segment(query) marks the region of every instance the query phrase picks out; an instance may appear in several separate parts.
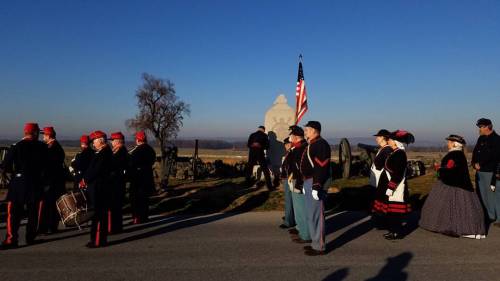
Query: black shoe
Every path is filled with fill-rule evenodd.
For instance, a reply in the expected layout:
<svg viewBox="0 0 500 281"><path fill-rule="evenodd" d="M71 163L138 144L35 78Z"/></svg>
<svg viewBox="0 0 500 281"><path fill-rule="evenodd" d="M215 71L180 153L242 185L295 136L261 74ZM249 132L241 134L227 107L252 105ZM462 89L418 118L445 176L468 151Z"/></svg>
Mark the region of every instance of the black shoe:
<svg viewBox="0 0 500 281"><path fill-rule="evenodd" d="M403 236L400 234L396 233L392 232L394 233L389 233L384 235L384 237L386 240L393 241L403 239Z"/></svg>
<svg viewBox="0 0 500 281"><path fill-rule="evenodd" d="M311 243L313 241L311 240L304 240L300 238L295 239L291 240L296 243L301 244Z"/></svg>
<svg viewBox="0 0 500 281"><path fill-rule="evenodd" d="M313 246L307 245L309 246L305 246L302 248L306 251L311 250L313 250L312 247Z"/></svg>
<svg viewBox="0 0 500 281"><path fill-rule="evenodd" d="M293 228L288 231L290 234L297 235L299 234L299 231L297 229Z"/></svg>
<svg viewBox="0 0 500 281"><path fill-rule="evenodd" d="M0 249L5 250L11 249L15 249L19 247L18 244L18 242L14 242L10 243L2 243L0 247Z"/></svg>
<svg viewBox="0 0 500 281"><path fill-rule="evenodd" d="M304 254L308 256L318 256L327 254L323 251L311 249L312 250L306 250Z"/></svg>
<svg viewBox="0 0 500 281"><path fill-rule="evenodd" d="M291 227L292 226L289 226L285 224L282 224L278 227L282 229L287 229Z"/></svg>

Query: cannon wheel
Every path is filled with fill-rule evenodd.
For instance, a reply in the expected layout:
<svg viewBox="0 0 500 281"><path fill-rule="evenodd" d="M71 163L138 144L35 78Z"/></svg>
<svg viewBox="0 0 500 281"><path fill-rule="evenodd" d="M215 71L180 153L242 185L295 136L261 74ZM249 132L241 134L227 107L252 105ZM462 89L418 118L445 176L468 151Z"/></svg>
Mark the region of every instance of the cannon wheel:
<svg viewBox="0 0 500 281"><path fill-rule="evenodd" d="M10 181L10 175L2 171L0 171L0 189L7 189ZM6 155L9 148L7 147L0 147L0 164L2 163ZM5 198L0 198L0 202L1 201L5 200ZM4 197L2 196L0 196L0 197Z"/></svg>
<svg viewBox="0 0 500 281"><path fill-rule="evenodd" d="M351 150L349 142L346 138L342 138L340 142L339 149L339 164L342 170L342 177L345 178L349 178L350 174L350 170L352 159L351 154Z"/></svg>

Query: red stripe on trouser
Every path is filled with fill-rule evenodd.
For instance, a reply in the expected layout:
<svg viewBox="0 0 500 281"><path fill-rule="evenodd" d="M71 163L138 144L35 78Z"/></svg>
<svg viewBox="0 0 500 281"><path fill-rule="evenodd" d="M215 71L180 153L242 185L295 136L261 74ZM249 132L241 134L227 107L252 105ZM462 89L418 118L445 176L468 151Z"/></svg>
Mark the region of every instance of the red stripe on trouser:
<svg viewBox="0 0 500 281"><path fill-rule="evenodd" d="M112 226L111 225L112 220L111 216L111 212L112 211L108 210L108 233L111 233Z"/></svg>
<svg viewBox="0 0 500 281"><path fill-rule="evenodd" d="M38 214L37 227L37 231L40 227L40 224L42 215L43 205L43 200L39 202Z"/></svg>
<svg viewBox="0 0 500 281"><path fill-rule="evenodd" d="M8 202L7 213L7 235L5 243L8 244L12 243L13 234L12 231L12 202Z"/></svg>
<svg viewBox="0 0 500 281"><path fill-rule="evenodd" d="M98 222L96 234L95 241L95 246L99 246L100 242L100 222Z"/></svg>

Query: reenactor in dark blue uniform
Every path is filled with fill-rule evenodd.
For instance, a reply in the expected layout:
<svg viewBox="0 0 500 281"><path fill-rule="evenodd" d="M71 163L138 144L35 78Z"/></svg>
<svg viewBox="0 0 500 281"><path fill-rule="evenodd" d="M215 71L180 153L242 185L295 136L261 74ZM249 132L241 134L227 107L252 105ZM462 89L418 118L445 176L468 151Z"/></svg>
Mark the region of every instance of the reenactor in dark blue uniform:
<svg viewBox="0 0 500 281"><path fill-rule="evenodd" d="M23 215L25 206L27 210L26 240L27 244L31 244L35 242L38 225L38 205L41 200L43 175L46 162L47 152L46 145L38 140L40 129L36 123L27 123L24 128L24 139L11 146L1 166L2 170L13 175L9 185L7 199L7 216L6 223L7 231L6 238L1 245L3 249L15 248L18 247L18 232Z"/></svg>
<svg viewBox="0 0 500 281"><path fill-rule="evenodd" d="M53 127L45 127L43 130L43 139L47 146L47 162L45 163L46 167L44 192L42 196L42 202L39 209L40 219L39 233L44 234L55 233L57 232L60 219L56 204L58 198L65 193L65 167L64 163L65 157L65 152L59 143L56 139L56 133Z"/></svg>
<svg viewBox="0 0 500 281"><path fill-rule="evenodd" d="M147 142L146 134L142 131L136 133L136 146L130 153L130 194L133 224L138 224L148 222L149 202L149 198L155 191L153 170L153 166L156 161L156 153L152 147Z"/></svg>
<svg viewBox="0 0 500 281"><path fill-rule="evenodd" d="M285 156L283 157L282 164L280 173L281 179L283 183L284 193L284 204L285 210L283 223L279 227L283 229L294 227L296 225L294 213L294 208L292 200L292 192L290 189L292 188L289 182L289 176L292 176L291 171L291 167L293 167L293 163L292 160L293 156L291 148L292 148L292 143L290 142L290 138L287 138L283 140L286 152Z"/></svg>
<svg viewBox="0 0 500 281"><path fill-rule="evenodd" d="M111 133L111 141L113 154L111 172L111 180L112 184L111 189L111 197L110 208L108 216L108 232L114 234L122 232L123 228L123 207L125 195L126 181L129 159L129 155L124 144L124 136L121 132Z"/></svg>
<svg viewBox="0 0 500 281"><path fill-rule="evenodd" d="M325 188L331 176L330 166L331 150L330 146L327 141L320 136L321 130L321 124L316 121L310 121L305 126L305 135L309 145L304 151L301 162L301 170L304 180L303 191L305 195L305 199L306 215L309 227L310 236L312 241L311 246L305 248L305 254L311 256L321 255L325 254L326 247L325 236L325 227L324 200L326 196Z"/></svg>
<svg viewBox="0 0 500 281"><path fill-rule="evenodd" d="M305 202L305 196L303 192L303 188L304 180L300 170L301 161L304 154L304 152L308 145L304 137L304 130L298 126L292 126L290 129L290 135L289 137L292 144L291 152L292 156L289 163L289 172L288 181L291 190L295 221L296 225L294 229L289 230L289 232L292 236L292 241L300 244L311 243L308 223L306 215Z"/></svg>
<svg viewBox="0 0 500 281"><path fill-rule="evenodd" d="M90 241L86 247L92 248L103 247L107 245L108 226L108 214L110 198L111 180L111 172L113 153L106 141L106 134L100 131L94 131L90 136L95 153L89 166L85 173L80 185L81 188L87 188L89 204L94 210L92 221Z"/></svg>
<svg viewBox="0 0 500 281"><path fill-rule="evenodd" d="M479 137L473 151L471 164L476 171L476 185L489 219L496 227L500 227L500 190L497 189L500 188L500 137L495 131L491 120L484 118L480 118L476 124L479 129Z"/></svg>
<svg viewBox="0 0 500 281"><path fill-rule="evenodd" d="M75 188L78 188L79 183L83 178L85 172L89 166L93 156L94 152L90 146L90 138L86 135L82 135L80 139L80 143L81 151L75 155L70 164L70 171L73 175L75 184Z"/></svg>
<svg viewBox="0 0 500 281"><path fill-rule="evenodd" d="M256 164L260 165L261 169L264 174L267 187L271 190L275 188L274 187L271 181L270 171L269 171L265 155L265 150L269 149L269 141L268 136L265 132L265 126L259 126L258 130L250 135L247 144L247 146L249 149L248 163L246 176L247 182L250 182L252 176L253 168Z"/></svg>

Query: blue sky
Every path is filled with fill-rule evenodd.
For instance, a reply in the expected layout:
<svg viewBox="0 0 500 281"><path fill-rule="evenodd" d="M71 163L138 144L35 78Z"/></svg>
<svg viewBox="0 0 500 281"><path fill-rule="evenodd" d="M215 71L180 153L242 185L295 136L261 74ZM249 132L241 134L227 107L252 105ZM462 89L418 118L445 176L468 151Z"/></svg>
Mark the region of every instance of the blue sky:
<svg viewBox="0 0 500 281"><path fill-rule="evenodd" d="M175 83L178 96L191 105L192 112L179 136L185 138L244 137L263 121L265 111L270 107L278 94L283 93L292 101L296 82L298 53L304 54L304 71L309 97L309 111L303 120L321 120L326 137L351 137L368 136L380 128L402 128L414 132L417 140L439 140L451 133L461 134L472 140L476 135L475 121L481 117L488 117L500 125L500 1L229 1L7 1L0 8L0 138L19 137L24 122L31 121L54 125L61 137L72 138L95 129L108 131L125 130L124 121L137 113L135 91L141 83L141 73L147 72L159 77L171 79Z"/></svg>

